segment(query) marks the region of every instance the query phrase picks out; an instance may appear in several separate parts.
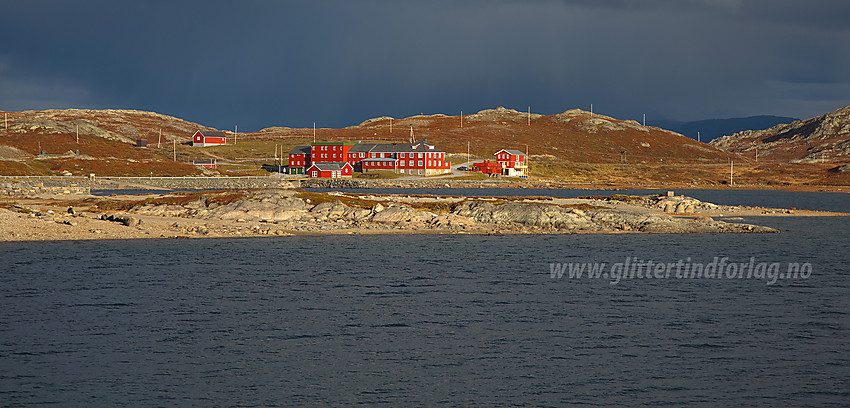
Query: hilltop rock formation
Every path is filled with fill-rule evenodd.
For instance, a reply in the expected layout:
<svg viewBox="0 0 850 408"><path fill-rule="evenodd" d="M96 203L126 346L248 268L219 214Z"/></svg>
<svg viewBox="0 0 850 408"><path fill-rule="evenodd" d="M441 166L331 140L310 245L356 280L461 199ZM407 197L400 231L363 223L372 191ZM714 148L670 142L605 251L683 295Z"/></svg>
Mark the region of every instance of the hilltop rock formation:
<svg viewBox="0 0 850 408"><path fill-rule="evenodd" d="M818 117L775 126L765 130L740 132L713 140L712 145L755 158L757 151L759 159L799 162L844 161L850 160L850 105Z"/></svg>
<svg viewBox="0 0 850 408"><path fill-rule="evenodd" d="M13 112L9 115L8 133L13 134L38 134L42 135L65 134L92 136L127 143L135 143L137 139L158 136L158 130L162 130L164 140L189 140L194 132L199 129L212 129L205 126L173 117L152 112L133 110L125 110L109 109L103 110L81 109L72 109L58 110L49 110Z"/></svg>
<svg viewBox="0 0 850 408"><path fill-rule="evenodd" d="M496 121L507 121L518 122L527 121L530 116L533 119L537 119L543 116L543 115L532 113L529 117L529 112L520 112L516 110L506 108L501 106L494 109L485 109L473 114L468 115L464 117L464 121L469 122Z"/></svg>

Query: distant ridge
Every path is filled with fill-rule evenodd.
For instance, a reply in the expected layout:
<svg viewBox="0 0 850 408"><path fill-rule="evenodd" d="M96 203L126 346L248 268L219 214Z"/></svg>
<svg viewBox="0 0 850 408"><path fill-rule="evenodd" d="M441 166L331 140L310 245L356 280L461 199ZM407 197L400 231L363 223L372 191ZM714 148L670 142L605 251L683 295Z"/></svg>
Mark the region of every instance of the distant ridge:
<svg viewBox="0 0 850 408"><path fill-rule="evenodd" d="M716 119L711 119L687 122L668 120L655 121L648 124L679 133L687 137L697 140L698 131L699 133L699 140L706 143L719 137L733 134L741 131L750 130L760 130L767 129L779 124L791 123L800 119L795 118L769 115L754 116L738 118Z"/></svg>
<svg viewBox="0 0 850 408"><path fill-rule="evenodd" d="M729 151L753 157L757 154L759 158L777 161L806 162L850 162L850 105L844 107L817 117L785 124L780 124L765 130L747 130L713 140L711 144Z"/></svg>

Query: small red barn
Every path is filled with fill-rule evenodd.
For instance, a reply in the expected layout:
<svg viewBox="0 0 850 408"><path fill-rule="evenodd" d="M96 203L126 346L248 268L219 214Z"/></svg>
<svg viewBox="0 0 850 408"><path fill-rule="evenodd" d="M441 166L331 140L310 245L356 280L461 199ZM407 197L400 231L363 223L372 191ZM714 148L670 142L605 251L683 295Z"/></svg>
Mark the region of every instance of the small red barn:
<svg viewBox="0 0 850 408"><path fill-rule="evenodd" d="M497 175L502 173L503 168L503 164L496 162L490 162L489 160L485 160L482 162L472 164L473 171L479 171L485 174L491 175L495 174Z"/></svg>
<svg viewBox="0 0 850 408"><path fill-rule="evenodd" d="M306 171L307 176L311 178L337 178L350 177L352 176L353 168L351 164L347 162L319 162L317 163L313 163Z"/></svg>
<svg viewBox="0 0 850 408"><path fill-rule="evenodd" d="M226 136L222 131L217 131L197 130L193 136L192 143L193 146L203 147L225 145L226 143Z"/></svg>

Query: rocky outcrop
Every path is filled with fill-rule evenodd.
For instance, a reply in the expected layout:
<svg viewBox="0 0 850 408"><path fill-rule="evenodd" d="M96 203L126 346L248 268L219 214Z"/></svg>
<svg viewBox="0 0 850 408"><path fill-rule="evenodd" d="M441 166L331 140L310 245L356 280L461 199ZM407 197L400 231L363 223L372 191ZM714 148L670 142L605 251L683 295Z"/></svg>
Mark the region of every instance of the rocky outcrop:
<svg viewBox="0 0 850 408"><path fill-rule="evenodd" d="M369 201L356 201L349 205L339 199L313 204L295 196L296 192L284 190L253 193L225 204L220 204L208 197L201 197L185 204L142 205L131 210L140 214L174 216L210 220L245 221L283 224L282 228L308 231L355 228L418 230L435 230L485 232L494 230L527 233L577 232L642 232L665 233L714 232L772 232L770 228L716 221L709 218L680 218L644 211L624 209L600 209L587 211L543 203L493 202L485 200L464 200L454 205L448 213L438 214L396 202L383 202L364 207ZM682 198L676 206L695 206L702 205L695 200Z"/></svg>
<svg viewBox="0 0 850 408"><path fill-rule="evenodd" d="M309 219L306 215L307 204L302 200L292 197L290 193L274 194L266 192L261 195L256 195L250 198L241 199L222 206L209 206L199 208L194 216L210 219L236 220L243 219L258 219L268 221L279 221Z"/></svg>
<svg viewBox="0 0 850 408"><path fill-rule="evenodd" d="M671 197L660 197L657 202L649 205L650 208L656 208L662 210L666 213L687 214L693 213L699 210L713 210L719 208L719 206L711 203L706 203L690 197L680 196L675 196Z"/></svg>
<svg viewBox="0 0 850 408"><path fill-rule="evenodd" d="M484 121L488 122L497 121L503 121L522 122L528 120L529 116L529 112L520 112L516 110L506 108L501 106L494 109L488 109L482 110L476 113L465 116L464 120L468 122ZM531 119L536 119L542 117L541 114L530 114Z"/></svg>
<svg viewBox="0 0 850 408"><path fill-rule="evenodd" d="M746 224L740 224L717 221L707 217L687 218L676 218L668 216L627 210L619 210L603 209L590 212L591 219L603 230L607 229L623 231L630 231L654 233L703 233L726 232L779 232L772 228Z"/></svg>
<svg viewBox="0 0 850 408"><path fill-rule="evenodd" d="M512 224L518 224L528 226L572 230L586 230L595 229L590 219L579 210L564 208L552 205L542 204L508 203L497 205L484 201L473 200L459 203L451 213L466 217L480 223L503 225Z"/></svg>
<svg viewBox="0 0 850 408"><path fill-rule="evenodd" d="M420 226L429 225L436 215L426 211L420 211L404 205L393 203L382 211L376 213L371 217L371 221L377 223L399 225L399 224L418 225Z"/></svg>
<svg viewBox="0 0 850 408"><path fill-rule="evenodd" d="M498 205L482 201L465 201L455 207L452 213L467 217L480 223L502 225L518 224L525 226L540 227L566 231L580 231L613 232L622 231L668 233L716 232L778 232L775 229L745 224L733 224L706 218L679 218L642 211L619 209L600 209L586 212L575 209L569 209L546 204L532 204L510 203Z"/></svg>

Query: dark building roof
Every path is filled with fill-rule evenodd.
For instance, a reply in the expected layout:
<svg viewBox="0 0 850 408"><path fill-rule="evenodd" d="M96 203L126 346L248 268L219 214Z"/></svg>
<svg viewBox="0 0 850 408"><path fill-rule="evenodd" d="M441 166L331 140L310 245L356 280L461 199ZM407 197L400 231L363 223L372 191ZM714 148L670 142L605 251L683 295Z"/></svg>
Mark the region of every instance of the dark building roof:
<svg viewBox="0 0 850 408"><path fill-rule="evenodd" d="M289 154L310 154L310 146L308 145L298 145L289 151Z"/></svg>
<svg viewBox="0 0 850 408"><path fill-rule="evenodd" d="M200 130L198 131L205 137L226 137L226 135L221 131Z"/></svg>
<svg viewBox="0 0 850 408"><path fill-rule="evenodd" d="M376 145L377 144L371 143L358 143L348 150L349 153L360 152L370 152Z"/></svg>
<svg viewBox="0 0 850 408"><path fill-rule="evenodd" d="M396 153L419 152L442 152L442 150L438 149L432 145L427 145L425 138L421 141L413 143L384 143L375 145L371 152L386 153Z"/></svg>
<svg viewBox="0 0 850 408"><path fill-rule="evenodd" d="M350 163L344 162L317 162L312 164L311 168L315 167L323 171L332 171L341 170L345 166L351 167Z"/></svg>

